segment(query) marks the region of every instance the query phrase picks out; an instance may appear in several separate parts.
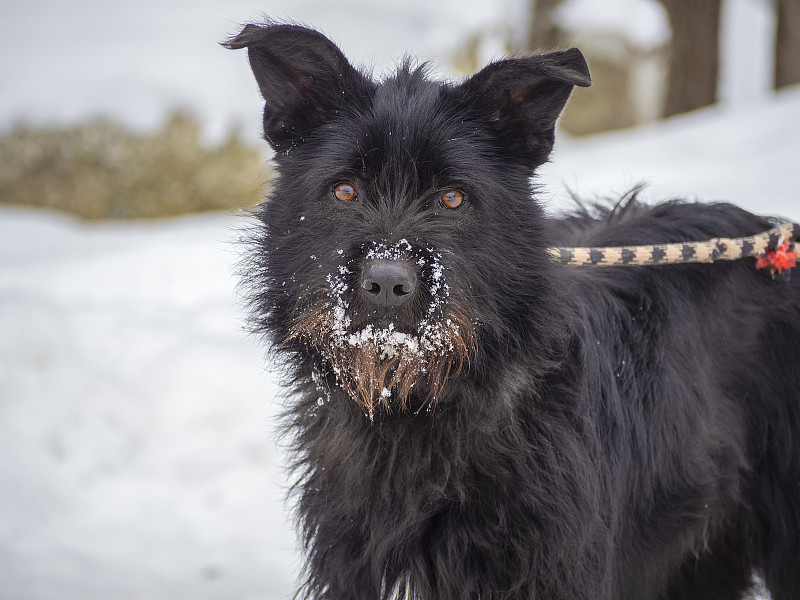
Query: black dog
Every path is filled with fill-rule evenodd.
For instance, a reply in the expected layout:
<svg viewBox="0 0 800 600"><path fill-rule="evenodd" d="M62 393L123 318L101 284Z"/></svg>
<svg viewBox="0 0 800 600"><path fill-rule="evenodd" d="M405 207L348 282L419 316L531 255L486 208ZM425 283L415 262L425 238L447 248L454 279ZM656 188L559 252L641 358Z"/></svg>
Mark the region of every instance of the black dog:
<svg viewBox="0 0 800 600"><path fill-rule="evenodd" d="M800 277L786 282L757 269L754 258L708 264L587 268L558 265L546 249L552 246L614 246L754 235L773 224L732 206L673 202L649 208L631 200L615 209L550 220L532 197L530 178L552 149L556 120L574 86L589 86L588 66L577 49L495 62L461 84L436 83L408 64L378 83L353 68L335 45L319 33L294 25L248 26L226 45L246 48L266 105L263 124L280 176L258 213L258 229L245 275L255 325L289 365L296 401L287 415L299 477L296 489L307 557L303 597L333 599L740 599L760 574L774 600L796 599L800 586Z"/></svg>

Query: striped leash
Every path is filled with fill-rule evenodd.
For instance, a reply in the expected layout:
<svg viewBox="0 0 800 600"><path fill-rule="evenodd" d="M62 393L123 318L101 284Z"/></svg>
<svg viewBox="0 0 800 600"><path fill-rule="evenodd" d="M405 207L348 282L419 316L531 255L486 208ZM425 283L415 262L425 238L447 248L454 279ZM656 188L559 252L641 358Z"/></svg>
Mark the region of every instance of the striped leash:
<svg viewBox="0 0 800 600"><path fill-rule="evenodd" d="M546 250L554 261L567 266L644 266L691 263L712 263L722 260L735 260L747 257L756 257L758 268L769 268L773 277L796 266L797 253L794 249L794 240L800 240L800 225L784 220L774 220L775 227L756 235L736 238L714 238L704 241L671 243L633 246L605 247L551 247Z"/></svg>

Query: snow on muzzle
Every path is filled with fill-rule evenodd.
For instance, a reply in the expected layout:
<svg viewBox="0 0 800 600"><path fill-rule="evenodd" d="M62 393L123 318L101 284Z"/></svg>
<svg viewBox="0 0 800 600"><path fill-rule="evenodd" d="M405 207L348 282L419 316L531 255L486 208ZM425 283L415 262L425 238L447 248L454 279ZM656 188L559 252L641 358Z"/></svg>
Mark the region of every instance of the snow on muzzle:
<svg viewBox="0 0 800 600"><path fill-rule="evenodd" d="M319 354L324 374L332 373L343 390L372 417L378 405L389 411L408 411L434 405L448 380L459 373L475 349L475 331L470 319L462 309L460 301L452 296L446 278L441 255L430 248L416 249L403 238L395 244L377 243L365 249L359 265L390 264L395 260L414 265L416 276L412 291L407 280L400 281L407 274L390 273L378 281L377 286L390 284L405 286L406 293L415 295L417 317L412 326L395 324L391 316L408 310L407 303L392 299L380 304L382 318L364 320L359 313L376 300L368 297L360 267L355 267L353 261L338 265L334 273L328 273L324 283L309 292L299 303L301 308L291 324L286 341L300 340L309 351Z"/></svg>

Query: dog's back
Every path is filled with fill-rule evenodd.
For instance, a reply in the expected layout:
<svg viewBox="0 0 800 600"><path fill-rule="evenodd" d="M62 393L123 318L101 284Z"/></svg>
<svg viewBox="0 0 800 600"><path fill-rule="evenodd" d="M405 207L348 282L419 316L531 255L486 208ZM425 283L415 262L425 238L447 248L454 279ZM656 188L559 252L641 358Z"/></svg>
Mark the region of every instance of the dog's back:
<svg viewBox="0 0 800 600"><path fill-rule="evenodd" d="M625 566L616 587L621 598L649 598L661 585L674 598L735 598L748 586L751 568L763 573L774 598L792 598L800 588L796 567L800 551L800 483L800 425L800 280L773 280L768 271L757 271L754 257L735 261L643 267L567 268L562 274L577 307L581 362L577 373L588 405L597 411L598 437L604 441L601 456L614 458L604 469L626 473L610 491L609 503L620 503L616 516L626 542L617 546L616 555ZM731 205L672 202L650 207L632 201L610 208L584 211L552 223L557 244L581 246L631 246L750 236L773 227L770 222ZM684 556L680 574L675 573L674 562ZM675 536L675 529L685 529L684 536ZM628 427L608 426L623 421Z"/></svg>

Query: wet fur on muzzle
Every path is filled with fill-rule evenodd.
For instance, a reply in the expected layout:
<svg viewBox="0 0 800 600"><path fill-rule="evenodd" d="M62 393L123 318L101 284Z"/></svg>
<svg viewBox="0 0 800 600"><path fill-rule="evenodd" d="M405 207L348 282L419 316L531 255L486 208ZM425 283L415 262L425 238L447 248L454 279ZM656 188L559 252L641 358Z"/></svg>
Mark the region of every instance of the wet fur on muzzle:
<svg viewBox="0 0 800 600"><path fill-rule="evenodd" d="M347 305L329 289L313 292L310 299L300 299L305 307L293 321L286 341L300 341L320 356L323 381L329 381L328 374L334 374L336 382L372 417L379 406L390 412L419 411L424 407L433 408L444 385L465 367L476 350L475 330L468 316L451 301L443 313L424 320L411 332L400 331L392 324L377 326L367 322L355 328ZM424 401L416 406L412 406L412 390Z"/></svg>

